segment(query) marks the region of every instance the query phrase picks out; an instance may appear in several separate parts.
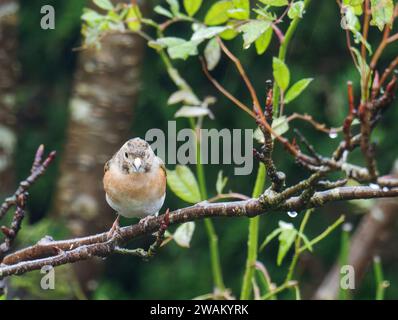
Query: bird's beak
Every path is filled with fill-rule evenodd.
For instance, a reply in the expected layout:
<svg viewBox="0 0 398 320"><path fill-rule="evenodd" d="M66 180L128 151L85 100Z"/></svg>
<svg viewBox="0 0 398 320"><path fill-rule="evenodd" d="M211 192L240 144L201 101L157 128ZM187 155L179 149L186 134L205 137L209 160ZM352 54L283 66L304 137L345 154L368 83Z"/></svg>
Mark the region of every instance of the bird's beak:
<svg viewBox="0 0 398 320"><path fill-rule="evenodd" d="M140 158L135 158L133 162L133 165L136 171L137 172L138 172L142 164L142 162Z"/></svg>

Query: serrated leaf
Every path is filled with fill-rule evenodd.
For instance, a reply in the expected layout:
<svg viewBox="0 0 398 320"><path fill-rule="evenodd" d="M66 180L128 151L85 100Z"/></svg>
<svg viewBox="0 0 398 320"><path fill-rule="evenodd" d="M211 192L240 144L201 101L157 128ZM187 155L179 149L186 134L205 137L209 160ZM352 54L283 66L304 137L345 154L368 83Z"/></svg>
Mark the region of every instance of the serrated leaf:
<svg viewBox="0 0 398 320"><path fill-rule="evenodd" d="M217 194L222 194L225 187L228 181L228 177L223 177L223 173L221 169L218 173L216 184L216 188Z"/></svg>
<svg viewBox="0 0 398 320"><path fill-rule="evenodd" d="M220 60L221 56L221 48L218 42L214 37L213 39L209 40L205 48L204 53L205 58L207 67L210 71L214 69L216 67Z"/></svg>
<svg viewBox="0 0 398 320"><path fill-rule="evenodd" d="M273 59L273 75L275 80L282 91L286 90L289 84L290 80L290 73L288 68L284 62L275 56Z"/></svg>
<svg viewBox="0 0 398 320"><path fill-rule="evenodd" d="M205 116L210 115L210 110L207 108L196 106L183 106L175 113L174 117L177 118L181 117L190 118L197 117L201 117Z"/></svg>
<svg viewBox="0 0 398 320"><path fill-rule="evenodd" d="M155 5L154 11L160 15L161 15L165 16L169 18L173 18L173 16L171 12L159 5L157 5L156 7Z"/></svg>
<svg viewBox="0 0 398 320"><path fill-rule="evenodd" d="M385 25L391 23L394 9L394 4L392 0L371 0L371 7L372 19L370 23L378 27L381 32L383 30Z"/></svg>
<svg viewBox="0 0 398 320"><path fill-rule="evenodd" d="M303 17L304 10L305 8L304 1L295 1L290 7L288 11L288 16L290 19L301 18Z"/></svg>
<svg viewBox="0 0 398 320"><path fill-rule="evenodd" d="M226 0L222 0L215 3L211 6L206 15L204 20L205 24L210 25L218 25L227 22L229 18L228 14L228 10L232 9L234 7L233 6L232 2Z"/></svg>
<svg viewBox="0 0 398 320"><path fill-rule="evenodd" d="M113 4L108 0L93 0L94 4L98 6L99 8L110 11L111 10L115 9L114 8Z"/></svg>
<svg viewBox="0 0 398 320"><path fill-rule="evenodd" d="M259 1L267 5L278 7L284 6L288 5L288 0L261 0Z"/></svg>
<svg viewBox="0 0 398 320"><path fill-rule="evenodd" d="M185 11L187 12L190 17L194 16L195 14L200 8L202 4L202 0L184 0L183 4L184 6Z"/></svg>
<svg viewBox="0 0 398 320"><path fill-rule="evenodd" d="M141 23L140 19L142 18L142 15L138 6L136 5L134 5L130 7L127 13L126 19L129 30L134 31L132 32L139 31L141 28Z"/></svg>
<svg viewBox="0 0 398 320"><path fill-rule="evenodd" d="M306 78L300 80L290 87L286 94L284 101L286 105L287 104L292 101L300 95L307 87L313 80L313 78Z"/></svg>
<svg viewBox="0 0 398 320"><path fill-rule="evenodd" d="M171 190L181 199L189 203L197 203L201 201L201 198L198 184L196 179L189 167L182 165L177 165L175 170L167 170L167 183Z"/></svg>
<svg viewBox="0 0 398 320"><path fill-rule="evenodd" d="M173 235L173 238L176 243L180 246L184 248L188 248L190 247L190 243L195 229L195 223L191 221L189 222L184 223L177 228Z"/></svg>
<svg viewBox="0 0 398 320"><path fill-rule="evenodd" d="M297 235L297 231L298 230L294 229L285 228L284 230L283 228L278 238L279 242L279 248L277 258L277 265L280 266L284 258L294 242Z"/></svg>
<svg viewBox="0 0 398 320"><path fill-rule="evenodd" d="M246 49L249 48L252 43L258 39L261 35L263 33L272 25L269 21L259 20L253 20L241 26L238 30L243 33L244 45L242 46Z"/></svg>
<svg viewBox="0 0 398 320"><path fill-rule="evenodd" d="M273 33L273 29L272 28L268 28L255 42L255 43L257 54L261 55L262 54L266 51L271 41Z"/></svg>
<svg viewBox="0 0 398 320"><path fill-rule="evenodd" d="M194 32L194 33L191 38L191 40L196 41L203 41L203 40L212 38L221 33L227 29L227 27L221 26L217 26L213 27L201 28Z"/></svg>

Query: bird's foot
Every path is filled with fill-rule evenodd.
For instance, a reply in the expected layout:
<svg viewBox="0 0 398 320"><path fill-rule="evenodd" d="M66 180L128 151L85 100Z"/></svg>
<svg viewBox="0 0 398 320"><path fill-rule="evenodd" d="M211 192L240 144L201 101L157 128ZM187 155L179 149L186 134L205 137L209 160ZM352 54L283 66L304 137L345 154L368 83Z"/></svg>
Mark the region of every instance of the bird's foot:
<svg viewBox="0 0 398 320"><path fill-rule="evenodd" d="M107 238L110 239L114 238L114 237L120 233L120 222L119 224L120 219L120 215L118 213L117 217L114 222L111 228L108 233Z"/></svg>
<svg viewBox="0 0 398 320"><path fill-rule="evenodd" d="M141 248L133 249L128 249L122 248L118 246L115 248L115 252L122 254L127 254L140 257L146 260L153 257L156 253L158 249L162 244L164 239L165 232L168 227L170 222L169 215L169 209L167 209L160 224L160 226L156 234L156 238L155 242L151 245L147 251ZM149 216L140 220L139 224L144 223L142 224L148 223L149 220L156 218L156 216Z"/></svg>
<svg viewBox="0 0 398 320"><path fill-rule="evenodd" d="M147 228L149 221L156 218L158 216L151 215L149 215L143 218L139 221L139 225L140 225L145 229Z"/></svg>

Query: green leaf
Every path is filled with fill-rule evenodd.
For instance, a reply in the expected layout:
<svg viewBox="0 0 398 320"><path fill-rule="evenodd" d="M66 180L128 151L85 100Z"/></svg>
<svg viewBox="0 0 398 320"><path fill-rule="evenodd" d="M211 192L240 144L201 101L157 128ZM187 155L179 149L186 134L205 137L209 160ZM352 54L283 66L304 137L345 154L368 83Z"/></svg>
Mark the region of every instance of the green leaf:
<svg viewBox="0 0 398 320"><path fill-rule="evenodd" d="M216 188L217 194L222 194L225 187L228 181L228 177L223 177L223 172L221 169L218 173L216 184Z"/></svg>
<svg viewBox="0 0 398 320"><path fill-rule="evenodd" d="M204 22L208 25L218 25L227 22L229 18L228 15L228 10L232 9L233 7L232 2L226 0L222 0L217 2L213 4L206 14Z"/></svg>
<svg viewBox="0 0 398 320"><path fill-rule="evenodd" d="M165 16L169 18L173 18L173 16L171 12L161 6L157 5L159 6L155 6L154 11L160 15L161 15Z"/></svg>
<svg viewBox="0 0 398 320"><path fill-rule="evenodd" d="M259 1L267 5L278 7L284 6L288 5L288 0L261 0Z"/></svg>
<svg viewBox="0 0 398 320"><path fill-rule="evenodd" d="M185 9L189 16L194 16L195 14L200 8L202 4L202 0L184 0L183 4Z"/></svg>
<svg viewBox="0 0 398 320"><path fill-rule="evenodd" d="M281 136L289 130L289 125L286 116L280 116L282 117L275 118L273 119L272 126L273 131L278 135ZM264 136L260 128L256 128L253 135L253 139L257 141L262 144L264 143ZM274 135L273 137L272 135L272 139L275 139Z"/></svg>
<svg viewBox="0 0 398 320"><path fill-rule="evenodd" d="M162 47L171 47L179 45L185 43L186 41L185 39L174 37L162 37L164 38L159 38L154 41L155 42Z"/></svg>
<svg viewBox="0 0 398 320"><path fill-rule="evenodd" d="M175 15L178 15L179 14L180 8L178 0L167 0L165 1L169 4L171 12Z"/></svg>
<svg viewBox="0 0 398 320"><path fill-rule="evenodd" d="M272 38L273 32L272 28L268 28L255 42L256 50L258 55L260 55L264 53L267 49L270 43Z"/></svg>
<svg viewBox="0 0 398 320"><path fill-rule="evenodd" d="M220 32L220 37L225 40L231 40L235 38L239 33L235 30L233 28L233 24L231 23L227 23L227 25L228 29L227 29L221 33Z"/></svg>
<svg viewBox="0 0 398 320"><path fill-rule="evenodd" d="M114 8L113 4L108 0L93 0L94 4L96 4L99 8L110 11L111 10L115 9Z"/></svg>
<svg viewBox="0 0 398 320"><path fill-rule="evenodd" d="M167 183L171 190L181 199L189 203L197 203L201 201L201 198L198 184L196 179L189 167L182 165L177 165L175 170L167 170Z"/></svg>
<svg viewBox="0 0 398 320"><path fill-rule="evenodd" d="M126 18L128 28L133 32L138 31L141 29L141 21L142 15L138 6L136 5L134 5L129 8Z"/></svg>
<svg viewBox="0 0 398 320"><path fill-rule="evenodd" d="M173 238L176 243L180 246L184 248L188 248L190 247L190 243L195 229L195 223L191 221L182 224L177 228L173 235Z"/></svg>
<svg viewBox="0 0 398 320"><path fill-rule="evenodd" d="M272 126L273 131L277 134L281 136L289 130L289 125L286 116L280 116L282 117L275 118L273 119Z"/></svg>
<svg viewBox="0 0 398 320"><path fill-rule="evenodd" d="M288 16L290 19L301 18L303 17L304 10L305 8L304 1L296 1L298 2L294 2L290 7L288 11Z"/></svg>
<svg viewBox="0 0 398 320"><path fill-rule="evenodd" d="M290 88L287 92L284 100L285 104L288 104L289 103L299 96L307 87L313 80L313 78L306 78L300 80L290 87Z"/></svg>
<svg viewBox="0 0 398 320"><path fill-rule="evenodd" d="M275 238L282 232L282 228L278 228L274 230L268 235L260 246L259 249L259 251L261 251L265 248L267 244Z"/></svg>
<svg viewBox="0 0 398 320"><path fill-rule="evenodd" d="M344 29L347 29L354 32L360 30L360 23L358 17L356 16L354 8L350 6L345 6L344 8L344 12L343 23Z"/></svg>
<svg viewBox="0 0 398 320"><path fill-rule="evenodd" d="M284 258L294 242L297 235L297 230L293 228L283 228L278 238L279 242L279 248L277 258L277 265L280 266Z"/></svg>
<svg viewBox="0 0 398 320"><path fill-rule="evenodd" d="M185 41L185 42L175 46L168 47L167 52L168 50L168 53L172 59L181 59L186 60L189 56L193 56L198 54L198 52L197 47L198 43L194 41Z"/></svg>
<svg viewBox="0 0 398 320"><path fill-rule="evenodd" d="M95 23L105 19L106 17L103 15L102 15L91 9L84 9L84 12L81 18L84 21L91 23Z"/></svg>
<svg viewBox="0 0 398 320"><path fill-rule="evenodd" d="M272 24L268 21L260 20L253 20L241 26L238 30L243 33L244 45L242 46L246 49L248 49L252 43L258 39L271 25Z"/></svg>
<svg viewBox="0 0 398 320"><path fill-rule="evenodd" d="M221 56L221 50L220 46L218 42L215 38L212 38L207 44L204 51L204 54L208 70L212 70L216 67L220 60Z"/></svg>
<svg viewBox="0 0 398 320"><path fill-rule="evenodd" d="M284 62L275 56L273 59L273 75L275 80L282 91L285 91L289 85L290 79L290 73L288 68Z"/></svg>
<svg viewBox="0 0 398 320"><path fill-rule="evenodd" d="M200 28L196 31L194 33L191 38L191 40L198 41L203 41L203 40L212 38L226 30L227 27L223 26L217 26L213 27L208 27Z"/></svg>
<svg viewBox="0 0 398 320"><path fill-rule="evenodd" d="M371 7L372 19L370 23L378 27L381 32L383 30L385 25L387 24L391 24L394 9L394 5L393 0L371 0Z"/></svg>
<svg viewBox="0 0 398 320"><path fill-rule="evenodd" d="M229 17L238 20L244 20L249 19L250 15L250 1L248 0L232 0L233 8L229 10L228 9L228 13Z"/></svg>

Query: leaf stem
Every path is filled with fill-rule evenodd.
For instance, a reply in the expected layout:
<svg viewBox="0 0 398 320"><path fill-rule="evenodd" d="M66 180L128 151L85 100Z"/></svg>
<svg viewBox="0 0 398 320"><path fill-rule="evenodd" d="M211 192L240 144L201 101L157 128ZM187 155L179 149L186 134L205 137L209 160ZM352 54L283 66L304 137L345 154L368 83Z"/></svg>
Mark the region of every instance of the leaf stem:
<svg viewBox="0 0 398 320"><path fill-rule="evenodd" d="M218 239L213 223L210 218L205 218L204 221L205 227L209 241L209 245L210 257L213 279L215 287L220 291L223 292L225 289L223 278L219 252ZM205 176L203 166L201 162L201 156L200 139L198 135L196 135L196 170L201 197L201 201L208 199ZM193 118L188 118L192 129L196 132L196 126Z"/></svg>
<svg viewBox="0 0 398 320"><path fill-rule="evenodd" d="M299 257L300 255L300 251L301 239L300 234L304 234L304 230L313 211L313 209L308 209L310 210L307 210L302 221L300 225L299 232L296 237L295 244L295 249L293 258L288 270L288 273L286 277L285 282L287 282L291 280Z"/></svg>
<svg viewBox="0 0 398 320"><path fill-rule="evenodd" d="M287 49L290 42L298 25L299 21L303 18L297 17L292 20L292 21L287 30L279 49L278 58L284 62L285 61ZM278 114L280 99L280 90L278 86L274 80L273 91L273 106L274 114ZM310 2L310 0L304 0L304 10L306 9Z"/></svg>
<svg viewBox="0 0 398 320"><path fill-rule="evenodd" d="M255 268L255 264L257 260L258 245L259 223L259 215L249 220L248 250L246 265L241 292L240 300L245 300L250 299L252 286L252 281L254 274ZM260 163L255 184L253 192L253 197L259 197L263 191L265 186L266 175L265 165L262 163Z"/></svg>

